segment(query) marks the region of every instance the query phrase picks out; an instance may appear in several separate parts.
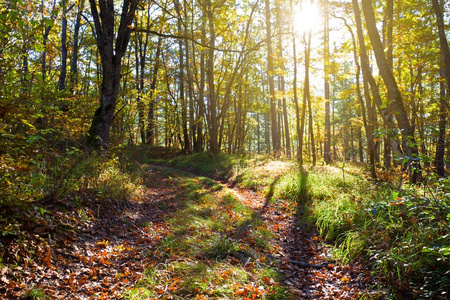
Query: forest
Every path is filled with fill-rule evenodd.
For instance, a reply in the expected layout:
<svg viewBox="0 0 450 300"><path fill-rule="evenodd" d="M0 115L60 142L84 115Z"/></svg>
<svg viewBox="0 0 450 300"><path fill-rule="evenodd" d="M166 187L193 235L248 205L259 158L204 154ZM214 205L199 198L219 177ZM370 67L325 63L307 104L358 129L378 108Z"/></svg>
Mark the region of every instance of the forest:
<svg viewBox="0 0 450 300"><path fill-rule="evenodd" d="M0 299L448 299L450 291L450 145L447 122L450 87L450 2L443 0L1 0L0 4Z"/></svg>

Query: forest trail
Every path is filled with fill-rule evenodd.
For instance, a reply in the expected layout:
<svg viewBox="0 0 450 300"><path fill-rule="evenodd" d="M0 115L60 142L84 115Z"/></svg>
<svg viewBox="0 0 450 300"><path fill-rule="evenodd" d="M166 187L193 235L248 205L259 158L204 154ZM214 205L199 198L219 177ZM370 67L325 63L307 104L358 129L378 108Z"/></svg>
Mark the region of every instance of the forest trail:
<svg viewBox="0 0 450 300"><path fill-rule="evenodd" d="M40 223L45 225L44 231L38 227L29 235L29 242L39 251L30 254L21 244L11 243L8 249L10 256L23 261L13 272L5 268L0 269L1 277L0 297L7 299L43 294L52 299L116 299L122 297L126 299L350 299L358 299L365 294L377 298L371 290L372 279L368 270L359 265L334 265L327 262L327 250L313 232L298 224L296 216L280 209L253 191L174 169L146 165L144 182L140 197L120 203L105 200L87 192L65 200L65 211L60 206L49 210Z"/></svg>
<svg viewBox="0 0 450 300"><path fill-rule="evenodd" d="M284 276L283 283L294 299L359 299L363 294L370 298L379 299L382 293L372 289L375 285L368 269L359 264L347 265L334 264L326 260L330 255L331 248L322 243L321 239L305 224L298 222L296 215L282 210L270 203L263 197L250 190L233 187L229 187L240 201L259 212L269 228L274 232L273 246L276 251L275 257L281 262L280 269Z"/></svg>

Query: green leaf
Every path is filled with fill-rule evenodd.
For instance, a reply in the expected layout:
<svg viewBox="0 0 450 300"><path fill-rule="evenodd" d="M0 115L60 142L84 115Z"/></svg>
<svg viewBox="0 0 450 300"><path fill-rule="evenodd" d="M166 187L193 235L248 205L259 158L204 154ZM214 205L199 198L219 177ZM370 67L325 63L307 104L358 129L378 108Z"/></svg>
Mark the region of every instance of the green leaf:
<svg viewBox="0 0 450 300"><path fill-rule="evenodd" d="M54 27L54 23L51 19L47 18L42 19L44 20L44 21L47 25L52 27L53 25Z"/></svg>
<svg viewBox="0 0 450 300"><path fill-rule="evenodd" d="M45 50L44 46L38 43L34 45L35 51L38 52L44 52Z"/></svg>

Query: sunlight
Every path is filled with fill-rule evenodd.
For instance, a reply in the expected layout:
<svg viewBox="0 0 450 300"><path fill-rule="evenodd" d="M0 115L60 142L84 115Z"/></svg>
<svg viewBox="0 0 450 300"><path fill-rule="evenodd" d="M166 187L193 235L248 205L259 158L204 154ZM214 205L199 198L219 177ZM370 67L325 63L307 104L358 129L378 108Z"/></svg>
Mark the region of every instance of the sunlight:
<svg viewBox="0 0 450 300"><path fill-rule="evenodd" d="M317 4L306 1L301 4L301 6L294 11L293 18L294 26L294 30L300 34L312 31L319 27L322 21L322 17L320 9Z"/></svg>

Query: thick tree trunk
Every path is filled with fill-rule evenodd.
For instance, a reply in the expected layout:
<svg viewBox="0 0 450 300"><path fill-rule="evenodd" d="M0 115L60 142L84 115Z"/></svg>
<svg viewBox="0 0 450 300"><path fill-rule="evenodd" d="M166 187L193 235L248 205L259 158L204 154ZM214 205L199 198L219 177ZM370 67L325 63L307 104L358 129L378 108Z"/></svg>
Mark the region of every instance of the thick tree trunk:
<svg viewBox="0 0 450 300"><path fill-rule="evenodd" d="M114 0L98 0L99 13L96 0L89 0L95 27L96 40L101 59L103 77L101 86L100 97L100 106L95 112L87 138L87 145L95 149L102 149L105 155L110 143L110 131L113 119L120 84L121 74L122 58L127 49L131 33L131 24L134 18L138 0L124 0L121 14L119 27L117 29L117 37L114 36L115 28L114 24L115 20L114 4Z"/></svg>

